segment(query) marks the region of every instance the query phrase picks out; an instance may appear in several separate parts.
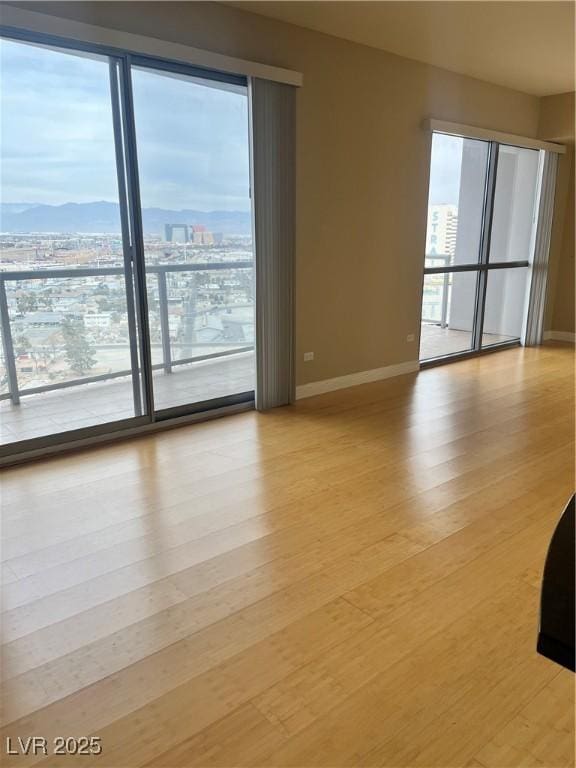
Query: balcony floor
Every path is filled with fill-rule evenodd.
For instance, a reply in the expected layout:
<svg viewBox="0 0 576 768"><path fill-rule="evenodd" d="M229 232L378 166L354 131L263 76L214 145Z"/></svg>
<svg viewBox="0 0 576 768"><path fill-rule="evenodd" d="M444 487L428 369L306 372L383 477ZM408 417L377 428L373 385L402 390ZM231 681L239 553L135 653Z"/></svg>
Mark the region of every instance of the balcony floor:
<svg viewBox="0 0 576 768"><path fill-rule="evenodd" d="M119 379L92 383L21 397L20 405L15 406L8 400L0 401L0 427L2 444L34 438L133 417L132 382L130 377ZM247 352L220 359L212 360L174 367L172 374L154 371L154 391L157 410L240 393L254 389L255 373L254 352Z"/></svg>
<svg viewBox="0 0 576 768"><path fill-rule="evenodd" d="M420 360L426 360L470 350L471 338L471 332L442 327L429 323L422 323L421 330L420 353ZM510 341L514 341L516 337L485 333L483 337L484 346Z"/></svg>

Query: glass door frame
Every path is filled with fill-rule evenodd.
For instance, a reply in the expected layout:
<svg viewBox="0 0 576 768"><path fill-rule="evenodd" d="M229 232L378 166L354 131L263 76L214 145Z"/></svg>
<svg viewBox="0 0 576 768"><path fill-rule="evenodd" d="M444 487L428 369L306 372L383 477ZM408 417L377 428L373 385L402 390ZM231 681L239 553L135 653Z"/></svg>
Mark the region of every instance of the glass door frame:
<svg viewBox="0 0 576 768"><path fill-rule="evenodd" d="M48 453L58 448L76 448L106 439L149 431L159 422L194 420L200 415L255 407L255 390L157 411L154 407L153 372L148 315L148 299L144 251L144 243L131 72L132 65L174 72L208 80L248 85L248 77L200 67L173 60L156 57L99 44L16 28L0 24L0 38L25 43L43 45L57 49L97 54L109 58L110 89L120 214L124 273L126 289L132 384L135 415L128 418L17 441L0 446L0 467ZM249 151L252 156L252 134L248 131ZM6 321L7 307L3 307L2 320ZM11 358L5 364L10 368Z"/></svg>
<svg viewBox="0 0 576 768"><path fill-rule="evenodd" d="M489 259L499 154L501 142L493 141L485 141L489 146L488 150L487 169L483 199L479 253L478 261L474 263L434 267L424 266L422 293L424 289L424 282L427 275L450 274L473 272L477 274L471 342L470 350L456 352L419 361L420 368L429 367L502 349L519 346L522 339L513 339L484 346L482 342L488 278L489 272L505 269L526 268L531 266L529 259L524 260L498 261L493 262ZM542 152L538 150L531 150L540 152L538 174L537 201L539 198L542 173ZM434 131L433 134L442 134L442 131ZM504 146L515 146L510 143Z"/></svg>
<svg viewBox="0 0 576 768"><path fill-rule="evenodd" d="M139 286L141 307L144 308L148 355L147 368L149 375L146 385L150 394L150 422L158 422L209 411L228 406L245 404L254 405L255 399L255 389L247 391L160 409L154 409L153 380L153 369L148 318L148 298L146 274L145 248L142 223L138 158L131 71L133 67L183 75L235 85L248 86L248 80L246 76L203 69L198 67L139 54L126 53L122 56L125 70L127 137L129 165L132 176L132 184L135 192L133 201L136 232L135 259L138 263L142 278ZM251 145L252 137L248 130L249 154L252 155ZM253 270L256 270L256 261L253 254ZM169 344L171 340L167 338L162 340L164 344ZM252 188L252 178L249 186Z"/></svg>

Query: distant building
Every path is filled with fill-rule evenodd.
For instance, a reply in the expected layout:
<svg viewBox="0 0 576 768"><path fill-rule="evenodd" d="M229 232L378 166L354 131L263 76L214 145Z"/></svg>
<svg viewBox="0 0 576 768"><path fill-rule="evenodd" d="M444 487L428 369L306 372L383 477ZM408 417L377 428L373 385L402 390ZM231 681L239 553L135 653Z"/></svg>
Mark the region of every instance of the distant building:
<svg viewBox="0 0 576 768"><path fill-rule="evenodd" d="M31 355L24 353L17 356L15 360L16 367L17 371L21 374L34 372L34 361Z"/></svg>
<svg viewBox="0 0 576 768"><path fill-rule="evenodd" d="M63 316L61 313L53 312L46 312L39 311L26 314L26 324L33 327L59 327L63 320Z"/></svg>
<svg viewBox="0 0 576 768"><path fill-rule="evenodd" d="M216 241L214 234L208 230L204 225L189 225L165 224L165 240L168 242L181 242L186 243L191 242L197 245L214 245Z"/></svg>
<svg viewBox="0 0 576 768"><path fill-rule="evenodd" d="M110 312L106 312L104 313L88 313L84 314L84 321L85 327L91 329L98 328L102 329L111 327L112 321Z"/></svg>
<svg viewBox="0 0 576 768"><path fill-rule="evenodd" d="M165 224L165 240L168 242L182 242L186 243L190 241L189 233L189 229L188 225L170 224Z"/></svg>
<svg viewBox="0 0 576 768"><path fill-rule="evenodd" d="M214 245L215 242L213 233L207 230L207 228L203 225L192 225L191 229L192 231L192 240L194 244L201 245Z"/></svg>
<svg viewBox="0 0 576 768"><path fill-rule="evenodd" d="M205 231L206 233L206 228L202 225L193 225L191 229L192 229L192 242L195 244L203 244L203 239Z"/></svg>
<svg viewBox="0 0 576 768"><path fill-rule="evenodd" d="M427 234L426 239L426 256L445 255L453 258L455 253L458 222L458 210L457 206L449 204L442 204L429 206Z"/></svg>

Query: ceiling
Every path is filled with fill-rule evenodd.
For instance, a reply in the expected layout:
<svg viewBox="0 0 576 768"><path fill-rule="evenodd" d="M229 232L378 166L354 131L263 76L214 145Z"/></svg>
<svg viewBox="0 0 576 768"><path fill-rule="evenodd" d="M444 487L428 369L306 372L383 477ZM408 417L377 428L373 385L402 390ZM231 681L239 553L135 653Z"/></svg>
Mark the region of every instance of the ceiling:
<svg viewBox="0 0 576 768"><path fill-rule="evenodd" d="M511 2L489 1L467 2L449 1L357 2L325 0L285 1L262 0L228 3L238 8L384 50L538 96L574 91L574 2L515 0Z"/></svg>

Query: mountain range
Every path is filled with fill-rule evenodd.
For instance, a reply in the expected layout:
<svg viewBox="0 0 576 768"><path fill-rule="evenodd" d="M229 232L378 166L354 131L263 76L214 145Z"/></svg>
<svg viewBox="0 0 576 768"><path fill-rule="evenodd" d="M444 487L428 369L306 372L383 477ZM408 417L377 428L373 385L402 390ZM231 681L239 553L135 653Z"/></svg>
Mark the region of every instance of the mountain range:
<svg viewBox="0 0 576 768"><path fill-rule="evenodd" d="M120 232L119 204L102 201L86 203L66 203L58 206L28 203L0 203L0 232L13 233L46 232L71 233L113 233ZM142 213L143 226L145 234L163 234L165 224L188 225L203 225L210 231L226 234L247 235L251 234L251 216L250 212L234 211L220 211L174 210L158 208L143 208Z"/></svg>

